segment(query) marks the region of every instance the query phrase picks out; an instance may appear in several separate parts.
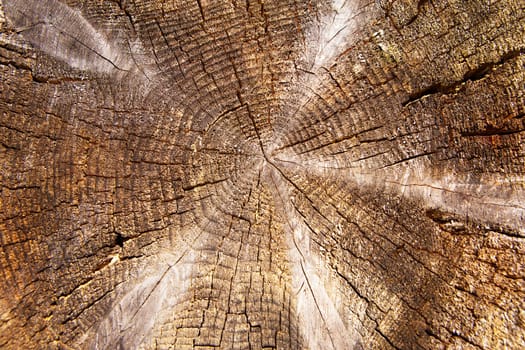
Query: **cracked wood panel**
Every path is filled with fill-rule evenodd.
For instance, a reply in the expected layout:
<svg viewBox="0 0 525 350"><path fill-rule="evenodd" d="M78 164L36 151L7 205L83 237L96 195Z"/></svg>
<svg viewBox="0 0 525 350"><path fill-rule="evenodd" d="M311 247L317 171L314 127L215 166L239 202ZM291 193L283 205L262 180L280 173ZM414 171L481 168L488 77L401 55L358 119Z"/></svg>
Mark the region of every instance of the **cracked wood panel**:
<svg viewBox="0 0 525 350"><path fill-rule="evenodd" d="M0 347L8 349L33 348L70 349L298 348L321 349L516 349L525 347L525 217L525 96L525 14L522 1L204 1L110 1L0 0L0 240Z"/></svg>

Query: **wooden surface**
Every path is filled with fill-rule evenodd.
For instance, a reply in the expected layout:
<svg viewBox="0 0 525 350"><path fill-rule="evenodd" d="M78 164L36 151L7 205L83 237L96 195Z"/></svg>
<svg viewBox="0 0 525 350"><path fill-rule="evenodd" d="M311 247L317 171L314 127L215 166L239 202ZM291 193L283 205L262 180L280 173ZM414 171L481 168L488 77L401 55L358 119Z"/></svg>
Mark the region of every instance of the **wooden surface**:
<svg viewBox="0 0 525 350"><path fill-rule="evenodd" d="M525 348L525 5L522 0L480 1L364 1L162 1L0 0L0 349L518 349Z"/></svg>

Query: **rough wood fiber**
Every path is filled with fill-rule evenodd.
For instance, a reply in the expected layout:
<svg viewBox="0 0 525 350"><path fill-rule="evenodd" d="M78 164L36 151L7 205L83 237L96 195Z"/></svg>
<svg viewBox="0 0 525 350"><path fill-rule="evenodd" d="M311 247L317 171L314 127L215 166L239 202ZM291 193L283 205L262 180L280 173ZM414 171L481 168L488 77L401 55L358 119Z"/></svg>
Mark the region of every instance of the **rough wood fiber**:
<svg viewBox="0 0 525 350"><path fill-rule="evenodd" d="M0 11L0 349L272 349L525 349L525 54L525 4L522 0L478 1L363 1L161 1L1 0Z"/></svg>

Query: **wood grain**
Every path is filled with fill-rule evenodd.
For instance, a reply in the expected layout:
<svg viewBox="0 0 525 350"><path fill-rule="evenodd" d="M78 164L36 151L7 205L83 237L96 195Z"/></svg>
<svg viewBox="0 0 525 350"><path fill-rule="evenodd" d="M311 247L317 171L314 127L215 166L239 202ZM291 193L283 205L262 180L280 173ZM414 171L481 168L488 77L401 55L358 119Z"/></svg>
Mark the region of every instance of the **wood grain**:
<svg viewBox="0 0 525 350"><path fill-rule="evenodd" d="M0 348L13 349L525 349L525 268L525 4L521 0L479 1L288 1L160 1L0 0Z"/></svg>

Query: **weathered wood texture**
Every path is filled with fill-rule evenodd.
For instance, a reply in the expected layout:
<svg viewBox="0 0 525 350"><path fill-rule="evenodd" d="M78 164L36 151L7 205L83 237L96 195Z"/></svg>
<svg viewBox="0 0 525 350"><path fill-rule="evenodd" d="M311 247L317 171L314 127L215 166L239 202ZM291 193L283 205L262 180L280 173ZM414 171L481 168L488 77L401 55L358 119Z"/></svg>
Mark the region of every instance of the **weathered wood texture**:
<svg viewBox="0 0 525 350"><path fill-rule="evenodd" d="M521 0L479 1L403 0L291 1L1 0L0 7L0 343L1 349L260 349L525 349L525 3Z"/></svg>

